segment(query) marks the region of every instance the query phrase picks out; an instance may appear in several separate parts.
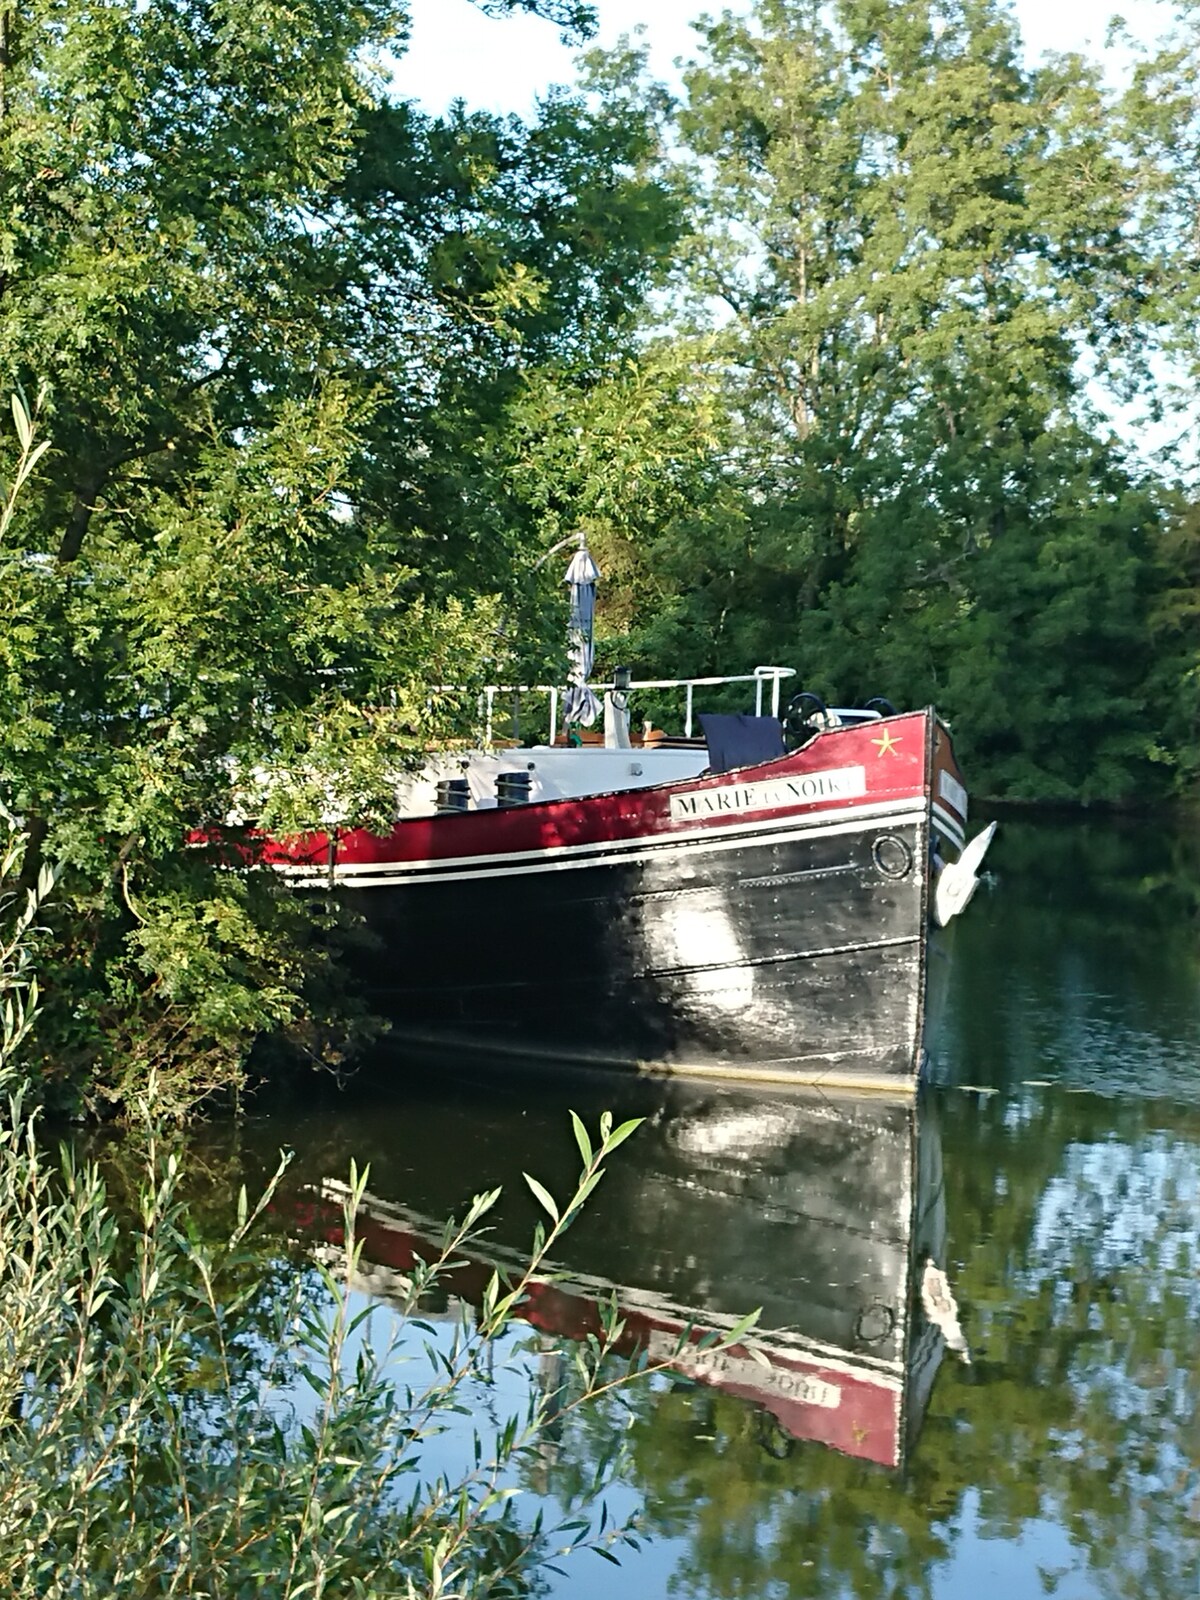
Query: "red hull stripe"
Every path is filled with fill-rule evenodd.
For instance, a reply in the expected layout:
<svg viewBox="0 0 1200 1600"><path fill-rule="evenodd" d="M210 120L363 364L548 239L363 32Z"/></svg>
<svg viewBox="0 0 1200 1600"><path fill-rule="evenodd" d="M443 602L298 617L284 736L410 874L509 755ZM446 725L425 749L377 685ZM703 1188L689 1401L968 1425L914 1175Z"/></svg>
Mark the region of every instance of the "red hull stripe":
<svg viewBox="0 0 1200 1600"><path fill-rule="evenodd" d="M929 713L922 712L822 734L802 750L760 766L642 789L451 815L404 819L384 838L358 828L336 837L337 868L405 866L414 871L440 863L458 865L546 858L550 852L592 848L646 847L656 841L677 842L728 829L732 815L751 826L765 822L788 825L795 819L825 820L862 813L864 807L903 808L927 804L926 759ZM333 841L325 833L266 843L263 857L274 865L329 869ZM824 798L804 798L836 787L827 781L852 771L858 787L852 794L827 793Z"/></svg>
<svg viewBox="0 0 1200 1600"><path fill-rule="evenodd" d="M689 856L783 843L800 833L810 837L828 837L856 833L879 823L898 825L921 821L925 808L907 799L887 804L859 807L842 814L773 819L687 835L623 841L618 844L553 847L538 851L436 861L335 864L332 881L348 888L366 888L402 882L439 882L624 864L681 855ZM298 882L324 886L330 880L329 864L288 864L278 869Z"/></svg>

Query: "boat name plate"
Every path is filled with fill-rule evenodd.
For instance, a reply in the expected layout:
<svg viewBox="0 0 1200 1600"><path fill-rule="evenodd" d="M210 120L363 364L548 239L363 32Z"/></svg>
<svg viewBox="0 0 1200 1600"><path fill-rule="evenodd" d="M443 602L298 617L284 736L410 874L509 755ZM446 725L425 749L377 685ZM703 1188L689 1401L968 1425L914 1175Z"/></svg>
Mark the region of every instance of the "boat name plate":
<svg viewBox="0 0 1200 1600"><path fill-rule="evenodd" d="M733 813L768 810L826 800L863 797L866 793L866 775L864 766L856 765L761 781L686 792L671 796L670 809L671 821L686 821Z"/></svg>
<svg viewBox="0 0 1200 1600"><path fill-rule="evenodd" d="M807 1405L829 1410L839 1409L842 1403L842 1387L815 1374L771 1360L768 1351L766 1365L744 1351L701 1349L686 1344L681 1350L673 1333L653 1330L648 1341L648 1352L652 1360L663 1360L692 1377L710 1383L746 1385L763 1397L775 1395Z"/></svg>

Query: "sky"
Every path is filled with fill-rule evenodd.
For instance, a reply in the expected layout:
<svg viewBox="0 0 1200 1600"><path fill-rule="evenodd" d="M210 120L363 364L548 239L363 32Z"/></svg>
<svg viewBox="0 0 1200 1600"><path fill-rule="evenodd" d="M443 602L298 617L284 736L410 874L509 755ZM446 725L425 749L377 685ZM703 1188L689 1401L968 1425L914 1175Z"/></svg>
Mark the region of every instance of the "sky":
<svg viewBox="0 0 1200 1600"><path fill-rule="evenodd" d="M399 63L394 86L403 97L417 99L430 111L442 111L452 98L460 95L470 107L498 112L528 113L537 95L553 83L571 81L573 50L560 41L558 30L544 20L524 15L496 19L485 16L470 0L412 0L413 28L409 50ZM1108 18L1118 8L1132 36L1150 42L1163 30L1171 8L1161 0L1110 0L1014 0L1014 7L1031 60L1048 51L1081 50L1094 55L1102 52ZM727 7L702 0L595 0L600 26L597 44L607 47L640 24L645 24L654 74L667 81L677 81L673 63L695 53L691 21L704 11L719 12ZM1117 75L1129 57L1117 51L1110 64ZM748 10L747 0L732 0L727 9Z"/></svg>
<svg viewBox="0 0 1200 1600"><path fill-rule="evenodd" d="M549 86L572 81L575 49L562 43L558 30L544 19L523 15L489 19L469 0L410 0L413 23L409 49L396 65L393 91L434 113L443 112L454 98L461 97L471 109L526 115ZM1116 85L1126 75L1138 48L1148 48L1168 30L1173 8L1168 0L1017 0L1011 0L1031 65L1047 52L1077 51L1105 59L1109 79ZM600 20L596 44L606 48L644 23L653 74L670 85L680 84L675 62L695 55L697 38L690 25L703 12L748 11L752 0L593 0ZM1200 413L1190 406L1185 418L1171 417L1159 424L1147 421L1138 408L1124 408L1099 388L1090 388L1090 398L1146 459L1170 442L1197 437ZM1118 7L1133 45L1104 49L1108 22ZM1193 449L1183 470L1200 478L1200 449ZM1165 383L1172 375L1166 368L1160 372Z"/></svg>

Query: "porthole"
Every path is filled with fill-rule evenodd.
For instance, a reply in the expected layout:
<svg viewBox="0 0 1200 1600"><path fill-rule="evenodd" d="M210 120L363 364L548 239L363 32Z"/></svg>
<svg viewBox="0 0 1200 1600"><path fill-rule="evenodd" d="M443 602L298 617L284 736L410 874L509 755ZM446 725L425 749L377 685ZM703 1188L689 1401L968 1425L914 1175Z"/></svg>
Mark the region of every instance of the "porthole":
<svg viewBox="0 0 1200 1600"><path fill-rule="evenodd" d="M872 846L872 857L877 868L882 875L889 878L900 879L908 875L913 865L913 854L907 843L896 834L884 834L875 839Z"/></svg>
<svg viewBox="0 0 1200 1600"><path fill-rule="evenodd" d="M875 1344L885 1339L893 1332L896 1322L896 1317L892 1308L877 1301L862 1310L858 1315L855 1326L855 1333L859 1342L868 1345Z"/></svg>

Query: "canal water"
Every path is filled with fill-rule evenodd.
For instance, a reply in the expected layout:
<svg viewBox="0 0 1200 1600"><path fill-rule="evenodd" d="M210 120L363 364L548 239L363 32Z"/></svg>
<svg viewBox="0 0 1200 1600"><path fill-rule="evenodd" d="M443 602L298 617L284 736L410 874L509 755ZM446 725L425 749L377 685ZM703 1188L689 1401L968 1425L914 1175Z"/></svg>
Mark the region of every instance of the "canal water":
<svg viewBox="0 0 1200 1600"><path fill-rule="evenodd" d="M1184 831L1104 822L1003 819L983 886L932 976L938 1005L929 1085L915 1109L661 1081L490 1074L473 1062L390 1063L391 1087L302 1114L266 1113L192 1135L190 1167L209 1212L269 1169L281 1145L296 1154L276 1215L302 1262L337 1233L313 1198L335 1195L352 1159L370 1167L357 1298L386 1307L395 1272L481 1187L504 1184L494 1246L520 1248L537 1216L522 1171L567 1195L579 1162L568 1110L595 1128L601 1112L644 1117L557 1254L565 1279L532 1308L534 1348L518 1360L519 1385L567 1383L571 1340L589 1329L593 1296L610 1288L652 1355L672 1348L688 1322L721 1330L750 1308L763 1308L755 1358L737 1350L692 1358L686 1379L662 1378L564 1422L514 1481L527 1505L565 1506L621 1436L627 1453L609 1497L613 1516L639 1515L646 1538L615 1567L583 1552L545 1580L551 1595L836 1600L1181 1597L1200 1593L1200 857ZM434 1331L483 1281L470 1262L428 1314ZM511 1382L486 1400L520 1402Z"/></svg>

